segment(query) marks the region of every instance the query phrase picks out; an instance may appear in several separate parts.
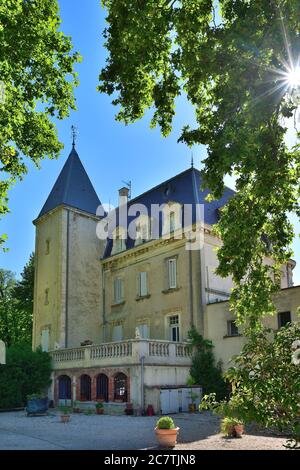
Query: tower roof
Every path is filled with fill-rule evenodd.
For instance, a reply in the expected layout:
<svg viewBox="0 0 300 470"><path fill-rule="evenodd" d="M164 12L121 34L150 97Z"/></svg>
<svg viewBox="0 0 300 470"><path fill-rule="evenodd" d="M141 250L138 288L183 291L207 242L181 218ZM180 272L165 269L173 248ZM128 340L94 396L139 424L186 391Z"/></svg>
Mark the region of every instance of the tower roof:
<svg viewBox="0 0 300 470"><path fill-rule="evenodd" d="M38 218L57 207L63 204L83 211L93 215L96 215L97 208L101 203L85 170L75 148L73 143L73 147L43 207L38 217Z"/></svg>

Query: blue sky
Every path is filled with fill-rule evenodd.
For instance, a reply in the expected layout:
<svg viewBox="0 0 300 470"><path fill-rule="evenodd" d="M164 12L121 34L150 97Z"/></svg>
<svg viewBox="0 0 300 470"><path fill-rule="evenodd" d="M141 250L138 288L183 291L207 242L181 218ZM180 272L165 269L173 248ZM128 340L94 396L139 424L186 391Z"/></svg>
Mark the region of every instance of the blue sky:
<svg viewBox="0 0 300 470"><path fill-rule="evenodd" d="M6 253L0 253L0 267L11 270L19 274L34 248L34 227L31 221L36 218L46 199L71 149L71 125L78 127L77 151L102 202L116 204L118 189L123 185L122 180L132 180L133 197L166 179L190 167L191 150L184 145L177 142L182 126L188 122L193 123L193 112L184 99L178 100L173 132L168 138L162 138L158 129L149 129L150 113L142 120L128 127L115 121L114 116L116 110L111 104L111 98L96 91L100 69L105 63L106 52L103 46L102 30L105 24L105 12L100 5L100 0L59 0L62 19L62 30L72 37L74 47L83 57L83 62L77 65L81 85L76 89L77 111L71 113L70 118L57 123L59 138L66 145L59 160L44 160L39 171L29 163L29 171L25 179L11 190L9 205L11 213L0 221L0 233L7 233L8 239L7 246L10 250ZM298 264L295 274L295 282L300 284L300 270L299 239L294 244L295 258ZM205 149L200 146L193 149L195 166L199 168L201 160L205 155ZM228 178L227 184L233 188L234 182ZM300 226L295 219L297 233L300 233Z"/></svg>

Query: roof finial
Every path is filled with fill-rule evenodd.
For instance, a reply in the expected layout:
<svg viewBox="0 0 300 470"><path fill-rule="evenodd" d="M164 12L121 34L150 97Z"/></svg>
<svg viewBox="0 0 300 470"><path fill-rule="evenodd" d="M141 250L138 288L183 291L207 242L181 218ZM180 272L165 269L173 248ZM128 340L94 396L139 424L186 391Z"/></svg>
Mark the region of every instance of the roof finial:
<svg viewBox="0 0 300 470"><path fill-rule="evenodd" d="M194 168L194 163L193 152L191 152L191 168Z"/></svg>
<svg viewBox="0 0 300 470"><path fill-rule="evenodd" d="M71 126L72 140L72 145L74 149L75 147L75 146L77 135L77 128L73 125Z"/></svg>

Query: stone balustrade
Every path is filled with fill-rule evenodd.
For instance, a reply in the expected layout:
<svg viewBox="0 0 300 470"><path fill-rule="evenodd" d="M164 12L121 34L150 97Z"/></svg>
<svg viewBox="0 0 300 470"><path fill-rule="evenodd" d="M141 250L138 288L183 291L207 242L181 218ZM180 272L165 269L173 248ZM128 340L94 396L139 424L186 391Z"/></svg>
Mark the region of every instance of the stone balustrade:
<svg viewBox="0 0 300 470"><path fill-rule="evenodd" d="M91 367L124 366L139 364L143 356L145 364L187 365L190 364L192 351L190 346L185 343L177 343L169 341L138 339L124 341L98 344L99 345L92 345L75 348L57 350L50 352L53 362L54 369Z"/></svg>

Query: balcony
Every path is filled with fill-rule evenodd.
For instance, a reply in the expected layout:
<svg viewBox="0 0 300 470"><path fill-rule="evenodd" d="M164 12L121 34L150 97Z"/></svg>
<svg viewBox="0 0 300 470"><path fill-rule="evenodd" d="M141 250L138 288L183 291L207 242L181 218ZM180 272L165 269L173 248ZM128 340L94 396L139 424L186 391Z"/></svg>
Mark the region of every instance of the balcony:
<svg viewBox="0 0 300 470"><path fill-rule="evenodd" d="M53 362L53 366L55 370L60 370L74 368L103 367L122 366L131 366L140 364L141 358L144 357L144 365L184 365L189 366L191 362L192 350L191 346L186 343L172 342L168 341L137 339L119 342L113 342L75 348L56 350L50 352Z"/></svg>

